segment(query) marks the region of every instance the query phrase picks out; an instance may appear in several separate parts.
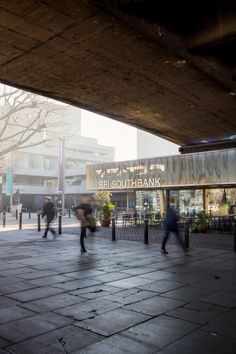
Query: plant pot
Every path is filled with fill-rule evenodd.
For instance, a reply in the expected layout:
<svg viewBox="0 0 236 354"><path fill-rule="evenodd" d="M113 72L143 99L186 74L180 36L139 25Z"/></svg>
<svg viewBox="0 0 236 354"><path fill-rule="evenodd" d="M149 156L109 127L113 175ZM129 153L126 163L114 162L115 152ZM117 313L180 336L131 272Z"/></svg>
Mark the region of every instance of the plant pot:
<svg viewBox="0 0 236 354"><path fill-rule="evenodd" d="M197 231L200 233L204 233L203 234L207 233L207 227L203 228L201 228Z"/></svg>
<svg viewBox="0 0 236 354"><path fill-rule="evenodd" d="M101 226L104 227L109 227L110 225L110 219L106 220L102 220L101 222Z"/></svg>

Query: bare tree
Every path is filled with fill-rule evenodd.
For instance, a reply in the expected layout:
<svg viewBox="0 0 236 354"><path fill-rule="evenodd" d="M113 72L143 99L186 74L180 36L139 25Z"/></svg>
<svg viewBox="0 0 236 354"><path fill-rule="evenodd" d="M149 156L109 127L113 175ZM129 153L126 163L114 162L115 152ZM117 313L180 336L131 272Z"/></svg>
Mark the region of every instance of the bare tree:
<svg viewBox="0 0 236 354"><path fill-rule="evenodd" d="M50 140L59 138L58 133L53 129L61 124L59 117L60 115L60 106L54 104L47 99L21 90L11 88L3 85L0 94L0 158L10 152L28 147L38 145Z"/></svg>

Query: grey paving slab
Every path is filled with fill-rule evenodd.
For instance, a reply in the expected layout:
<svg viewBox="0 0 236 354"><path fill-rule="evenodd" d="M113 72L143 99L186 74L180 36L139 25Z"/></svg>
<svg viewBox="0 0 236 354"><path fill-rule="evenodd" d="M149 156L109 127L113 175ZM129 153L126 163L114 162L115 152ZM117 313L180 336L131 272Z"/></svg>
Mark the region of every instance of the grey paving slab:
<svg viewBox="0 0 236 354"><path fill-rule="evenodd" d="M0 287L2 287L2 286L10 284L15 283L22 281L23 280L17 277L12 275L12 276L1 277L0 280Z"/></svg>
<svg viewBox="0 0 236 354"><path fill-rule="evenodd" d="M218 305L227 307L232 308L236 307L236 297L234 292L220 291L203 298L202 300L206 302Z"/></svg>
<svg viewBox="0 0 236 354"><path fill-rule="evenodd" d="M7 349L12 352L16 354L44 354L67 353L71 354L76 352L81 349L87 346L97 342L105 338L101 336L71 325L59 329L46 334L41 335L37 337L8 347Z"/></svg>
<svg viewBox="0 0 236 354"><path fill-rule="evenodd" d="M218 291L222 289L224 289L230 285L231 284L227 281L225 281L217 276L197 281L193 281L191 285L194 287L199 288L206 288L212 291Z"/></svg>
<svg viewBox="0 0 236 354"><path fill-rule="evenodd" d="M151 354L155 352L155 348L130 338L120 335L115 335L111 337L89 346L81 350L76 352L75 354L130 354Z"/></svg>
<svg viewBox="0 0 236 354"><path fill-rule="evenodd" d="M9 294L21 291L32 289L36 287L38 287L37 286L27 282L20 281L20 282L8 284L6 285L2 285L0 288L0 294L2 295Z"/></svg>
<svg viewBox="0 0 236 354"><path fill-rule="evenodd" d="M164 258L159 252L159 245L151 244L146 246L139 242L120 241L114 242L96 237L86 239L88 253L84 255L79 254L78 236L62 235L58 241L43 242L37 232L27 231L18 233L14 232L10 236L0 232L0 260L4 259L0 264L0 319L0 335L2 347L9 352L46 354L59 353L76 353L84 350L88 353L139 353L163 351L171 348L171 352L175 354L175 347L182 354L197 353L202 354L204 346L199 348L198 337L191 336L201 326L203 334L201 339L209 348L209 353L214 352L214 347L205 335L210 333L214 338L222 337L221 342L226 338L232 346L234 342L235 291L236 281L235 256L233 252L205 249L193 249L191 257L186 257L175 246L169 245L170 254ZM15 345L9 345L10 337L2 337L2 328L5 336L17 336L13 340L19 342ZM188 342L182 341L187 337L191 338L192 344L191 351ZM84 315L86 319L77 320L77 314ZM95 333L100 333L110 338L105 339ZM141 340L137 340L135 333L139 333ZM223 345L219 344L222 354L224 354ZM233 316L221 317L231 312ZM222 317L223 325L217 320ZM59 314L65 309L68 313ZM83 342L82 336L88 338ZM110 343L111 338L115 340Z"/></svg>
<svg viewBox="0 0 236 354"><path fill-rule="evenodd" d="M0 338L0 348L4 348L8 345L11 343L2 338Z"/></svg>
<svg viewBox="0 0 236 354"><path fill-rule="evenodd" d="M127 279L131 277L131 275L125 273L117 272L112 273L110 272L111 273L106 273L102 275L97 276L93 279L95 279L102 283L105 282L107 283L115 281L122 279Z"/></svg>
<svg viewBox="0 0 236 354"><path fill-rule="evenodd" d="M49 311L53 311L60 308L63 308L70 305L79 303L85 301L86 299L78 296L74 296L70 294L66 293L63 293L36 300L21 304L21 306L27 309L34 311L38 313L41 313Z"/></svg>
<svg viewBox="0 0 236 354"><path fill-rule="evenodd" d="M126 305L134 303L139 301L142 300L150 298L157 295L155 294L157 293L140 289L130 288L132 289L125 290L118 292L112 294L107 296L103 297L105 300L109 300L115 302Z"/></svg>
<svg viewBox="0 0 236 354"><path fill-rule="evenodd" d="M28 272L23 274L19 274L18 276L19 278L27 280L41 278L53 275L58 274L57 271L53 270L41 270L43 271L38 271Z"/></svg>
<svg viewBox="0 0 236 354"><path fill-rule="evenodd" d="M103 297L107 295L115 293L123 290L123 288L116 287L105 284L101 284L99 285L90 287L72 291L71 290L70 294L83 297L84 298L91 299L96 298Z"/></svg>
<svg viewBox="0 0 236 354"><path fill-rule="evenodd" d="M58 294L63 292L63 290L61 289L48 286L43 286L45 287L39 287L24 291L16 292L18 293L9 294L7 295L9 298L17 300L21 302L26 302L54 295Z"/></svg>
<svg viewBox="0 0 236 354"><path fill-rule="evenodd" d="M97 276L105 274L105 272L101 270L95 269L83 269L85 270L76 271L63 274L69 277L79 279L86 278L90 277Z"/></svg>
<svg viewBox="0 0 236 354"><path fill-rule="evenodd" d="M161 295L163 296L175 299L182 299L183 301L190 302L194 301L198 299L202 298L211 293L211 292L209 289L205 288L198 288L192 287L188 285L188 286L181 287L177 289L176 289L166 292L163 294Z"/></svg>
<svg viewBox="0 0 236 354"><path fill-rule="evenodd" d="M213 319L221 315L228 310L226 307L223 307L212 304L202 302L198 301L200 302L193 302L182 307L180 307L169 312L166 314L177 318L178 318L190 321L195 323L202 324L202 325L207 323Z"/></svg>
<svg viewBox="0 0 236 354"><path fill-rule="evenodd" d="M61 283L53 284L52 286L56 288L61 289L65 291L70 291L78 289L80 289L100 284L101 282L91 278L87 278L89 279L83 279L69 280L63 283Z"/></svg>
<svg viewBox="0 0 236 354"><path fill-rule="evenodd" d="M38 286L42 286L51 285L68 281L70 278L66 277L68 276L60 275L53 275L51 276L45 277L29 280L27 281L34 285Z"/></svg>
<svg viewBox="0 0 236 354"><path fill-rule="evenodd" d="M146 278L142 277L142 278L139 276L134 276L136 277L131 277L123 279L108 283L109 285L114 286L115 286L127 289L137 287L141 285L144 285L153 282L153 280L151 279Z"/></svg>
<svg viewBox="0 0 236 354"><path fill-rule="evenodd" d="M236 339L236 309L233 310L226 313L225 313L211 321L200 329L204 330L217 333L223 335L227 337L232 337L230 338Z"/></svg>
<svg viewBox="0 0 236 354"><path fill-rule="evenodd" d="M139 276L142 278L142 277L146 278L154 280L153 281L157 280L173 278L174 277L173 273L165 271L156 271L148 273L147 273Z"/></svg>
<svg viewBox="0 0 236 354"><path fill-rule="evenodd" d="M109 336L125 329L133 326L137 324L145 321L149 319L150 317L146 315L127 310L128 309L115 309L117 310L110 311L95 317L95 318L82 321L75 323L75 325L85 329L105 336Z"/></svg>
<svg viewBox="0 0 236 354"><path fill-rule="evenodd" d="M124 308L131 310L153 316L158 316L156 315L162 314L175 308L177 308L186 304L182 301L177 300L158 296L156 296L138 302L130 305L128 305Z"/></svg>
<svg viewBox="0 0 236 354"><path fill-rule="evenodd" d="M236 341L227 337L222 336L213 334L209 332L205 332L200 330L197 330L190 334L160 350L157 354L190 354L188 353L195 354L235 354Z"/></svg>
<svg viewBox="0 0 236 354"><path fill-rule="evenodd" d="M31 272L36 271L36 270L29 267L18 267L20 268L8 269L0 271L0 275L3 276L15 275L24 274Z"/></svg>
<svg viewBox="0 0 236 354"><path fill-rule="evenodd" d="M121 270L122 274L124 271L124 273L132 275L139 275L147 273L154 272L155 270L154 268L148 267L139 267L129 268L127 265L127 269Z"/></svg>
<svg viewBox="0 0 236 354"><path fill-rule="evenodd" d="M180 288L186 285L186 284L178 282L171 280L161 279L163 280L156 281L148 284L137 286L141 289L142 289L159 293L164 293L171 290L175 289Z"/></svg>
<svg viewBox="0 0 236 354"><path fill-rule="evenodd" d="M0 309L8 308L9 307L19 304L19 302L8 298L3 296L0 296Z"/></svg>
<svg viewBox="0 0 236 354"><path fill-rule="evenodd" d="M31 317L35 315L35 312L22 308L19 306L12 306L8 308L4 308L0 309L0 325L4 324L5 323L17 320L22 318Z"/></svg>
<svg viewBox="0 0 236 354"><path fill-rule="evenodd" d="M157 349L162 348L171 343L175 341L199 327L199 325L191 323L186 321L173 318L168 316L162 315L143 323L135 326L121 333L122 334L132 338L143 343L149 344L153 346Z"/></svg>
<svg viewBox="0 0 236 354"><path fill-rule="evenodd" d="M236 284L234 285L232 285L226 288L225 290L231 292L232 292L236 294Z"/></svg>
<svg viewBox="0 0 236 354"><path fill-rule="evenodd" d="M81 303L65 307L66 308L59 309L55 311L63 316L67 316L78 320L88 319L86 318L92 318L98 315L112 310L121 307L122 305L111 301L105 300L102 298L97 298L99 299L94 299L85 301Z"/></svg>
<svg viewBox="0 0 236 354"><path fill-rule="evenodd" d="M2 337L10 342L15 343L23 341L29 338L35 337L41 334L49 332L58 328L62 327L71 322L70 320L59 316L55 317L56 314L51 313L45 317L42 315L37 315L29 318L25 318L20 320L8 323L0 326L0 332Z"/></svg>

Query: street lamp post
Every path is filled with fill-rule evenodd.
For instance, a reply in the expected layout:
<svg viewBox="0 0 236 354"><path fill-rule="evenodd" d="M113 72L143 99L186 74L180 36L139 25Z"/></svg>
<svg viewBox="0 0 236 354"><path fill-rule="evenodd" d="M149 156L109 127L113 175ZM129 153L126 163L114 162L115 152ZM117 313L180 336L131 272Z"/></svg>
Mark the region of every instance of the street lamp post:
<svg viewBox="0 0 236 354"><path fill-rule="evenodd" d="M59 145L58 164L58 194L62 195L61 196L61 208L62 216L64 215L65 201L65 140L61 138L59 140Z"/></svg>

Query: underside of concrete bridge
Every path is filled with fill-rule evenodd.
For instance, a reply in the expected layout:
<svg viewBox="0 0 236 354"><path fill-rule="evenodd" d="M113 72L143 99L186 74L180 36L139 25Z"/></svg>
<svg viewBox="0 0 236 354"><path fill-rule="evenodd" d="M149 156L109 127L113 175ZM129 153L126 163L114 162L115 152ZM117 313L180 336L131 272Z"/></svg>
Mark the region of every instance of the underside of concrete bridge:
<svg viewBox="0 0 236 354"><path fill-rule="evenodd" d="M95 1L73 0L21 0L0 0L0 82L21 88L90 110L143 129L185 147L218 142L234 144L236 131L236 2L227 0L160 1L156 0L99 0Z"/></svg>

